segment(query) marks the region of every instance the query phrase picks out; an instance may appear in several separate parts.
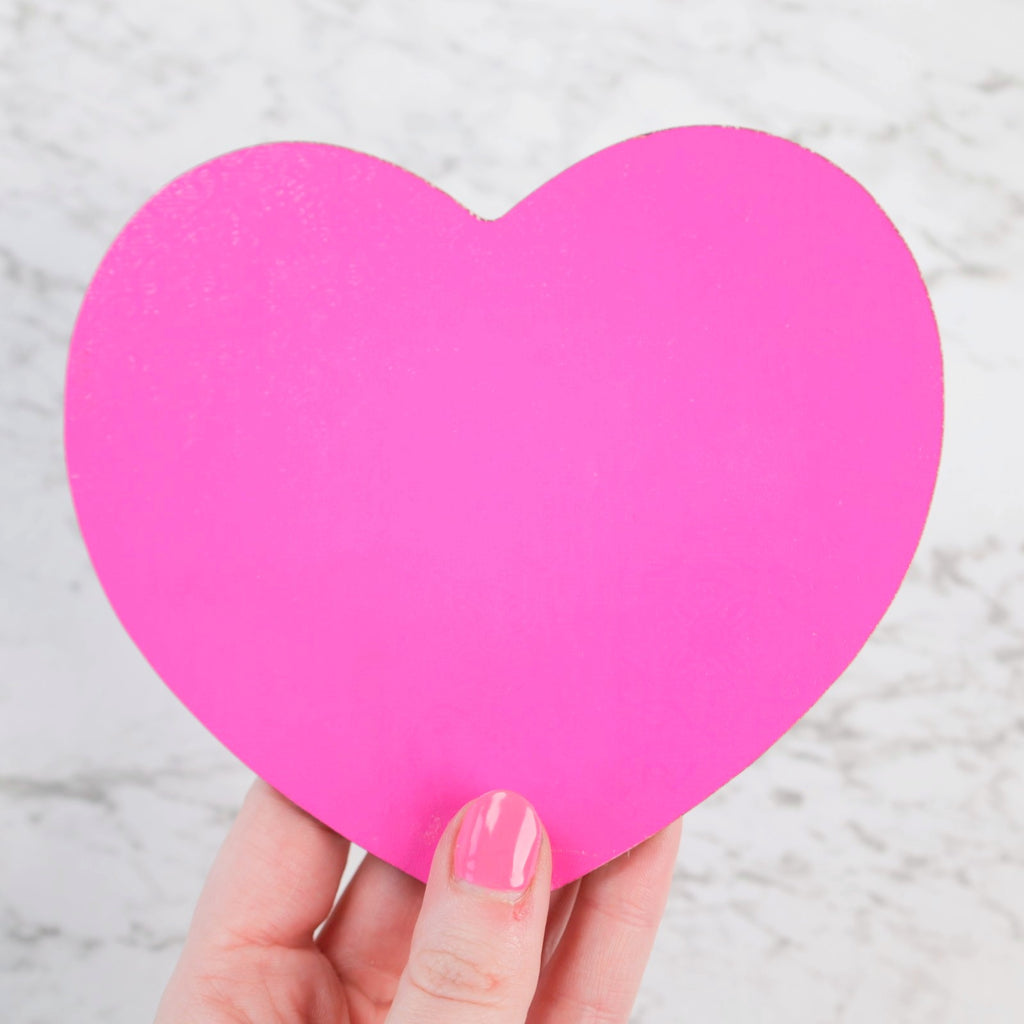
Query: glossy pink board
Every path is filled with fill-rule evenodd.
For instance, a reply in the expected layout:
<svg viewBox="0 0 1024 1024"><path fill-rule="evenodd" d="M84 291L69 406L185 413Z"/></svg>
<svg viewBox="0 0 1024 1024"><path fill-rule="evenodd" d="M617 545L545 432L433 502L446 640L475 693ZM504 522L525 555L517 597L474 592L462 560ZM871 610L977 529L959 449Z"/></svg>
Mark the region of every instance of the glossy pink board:
<svg viewBox="0 0 1024 1024"><path fill-rule="evenodd" d="M666 130L617 144L570 167L493 222L478 218L410 172L363 154L319 143L267 144L221 156L175 179L133 217L105 257L86 295L73 336L65 399L67 463L83 536L113 608L159 675L214 734L272 785L360 845L423 880L441 828L464 802L491 789L513 789L533 800L552 838L556 886L604 863L687 811L752 762L812 705L859 651L894 596L917 545L933 490L942 436L942 374L937 330L921 275L897 231L863 188L826 160L788 141L750 130L701 127Z"/></svg>

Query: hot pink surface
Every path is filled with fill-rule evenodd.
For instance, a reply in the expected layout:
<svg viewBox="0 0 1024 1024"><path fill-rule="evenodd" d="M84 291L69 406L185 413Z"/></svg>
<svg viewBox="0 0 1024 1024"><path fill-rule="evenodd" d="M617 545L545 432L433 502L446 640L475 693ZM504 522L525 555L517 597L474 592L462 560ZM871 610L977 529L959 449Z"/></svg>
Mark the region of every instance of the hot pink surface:
<svg viewBox="0 0 1024 1024"><path fill-rule="evenodd" d="M937 328L915 263L893 226L862 187L825 160L787 141L747 130L704 127L668 130L623 142L570 167L495 221L480 220L411 173L366 155L322 144L278 143L227 154L182 175L142 208L116 240L91 283L74 332L67 383L66 456L80 525L100 578L124 625L165 682L226 745L273 785L358 844L422 879L442 827L464 802L490 789L515 789L533 801L552 837L556 885L600 865L694 806L756 758L823 694L864 643L896 592L919 539L935 480L941 440L942 384Z"/></svg>

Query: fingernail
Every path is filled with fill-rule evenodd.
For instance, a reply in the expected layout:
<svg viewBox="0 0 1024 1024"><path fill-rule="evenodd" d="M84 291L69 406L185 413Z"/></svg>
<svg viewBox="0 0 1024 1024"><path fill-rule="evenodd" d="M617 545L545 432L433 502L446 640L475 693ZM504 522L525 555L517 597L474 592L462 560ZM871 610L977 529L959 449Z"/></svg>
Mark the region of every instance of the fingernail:
<svg viewBox="0 0 1024 1024"><path fill-rule="evenodd" d="M540 823L535 811L527 800L515 793L506 791L494 791L475 800L466 811L457 836L454 859L454 870L457 877L472 884L491 889L506 891L524 891L529 885L536 870L541 841Z"/></svg>

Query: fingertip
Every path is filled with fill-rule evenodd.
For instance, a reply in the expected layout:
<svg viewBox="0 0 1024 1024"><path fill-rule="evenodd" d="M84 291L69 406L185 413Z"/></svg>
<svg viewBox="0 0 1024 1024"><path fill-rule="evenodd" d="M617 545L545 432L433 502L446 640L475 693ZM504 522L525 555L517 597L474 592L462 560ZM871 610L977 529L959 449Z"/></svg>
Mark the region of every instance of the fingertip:
<svg viewBox="0 0 1024 1024"><path fill-rule="evenodd" d="M550 892L551 864L550 844L538 814L526 798L510 790L494 790L470 802L452 819L437 847L414 934L409 960L395 999L395 1019L480 1020L524 1019L537 985Z"/></svg>
<svg viewBox="0 0 1024 1024"><path fill-rule="evenodd" d="M208 942L217 943L222 935L233 941L240 936L266 944L297 945L308 943L331 909L347 859L350 843L261 779L256 778L253 783L213 865L195 912L195 931Z"/></svg>
<svg viewBox="0 0 1024 1024"><path fill-rule="evenodd" d="M538 814L530 802L520 794L509 790L494 790L475 799L464 808L456 830L452 855L452 876L455 881L486 890L510 900L517 900L534 885L542 867L550 872L550 846ZM546 854L546 864L542 865L542 854Z"/></svg>

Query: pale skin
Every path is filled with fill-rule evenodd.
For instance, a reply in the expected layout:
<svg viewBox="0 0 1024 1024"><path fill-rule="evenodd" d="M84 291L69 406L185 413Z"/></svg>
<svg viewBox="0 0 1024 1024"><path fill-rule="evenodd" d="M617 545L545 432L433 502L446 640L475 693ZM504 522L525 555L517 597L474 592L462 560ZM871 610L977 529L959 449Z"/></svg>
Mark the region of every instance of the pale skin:
<svg viewBox="0 0 1024 1024"><path fill-rule="evenodd" d="M535 876L520 893L487 888L463 881L454 869L455 838L466 807L455 816L438 843L427 886L368 854L340 897L336 899L350 844L262 782L256 781L213 866L196 909L184 951L161 1002L155 1024L495 1024L627 1024L666 903L680 836L679 821L604 867L552 893L550 844L542 829Z"/></svg>

